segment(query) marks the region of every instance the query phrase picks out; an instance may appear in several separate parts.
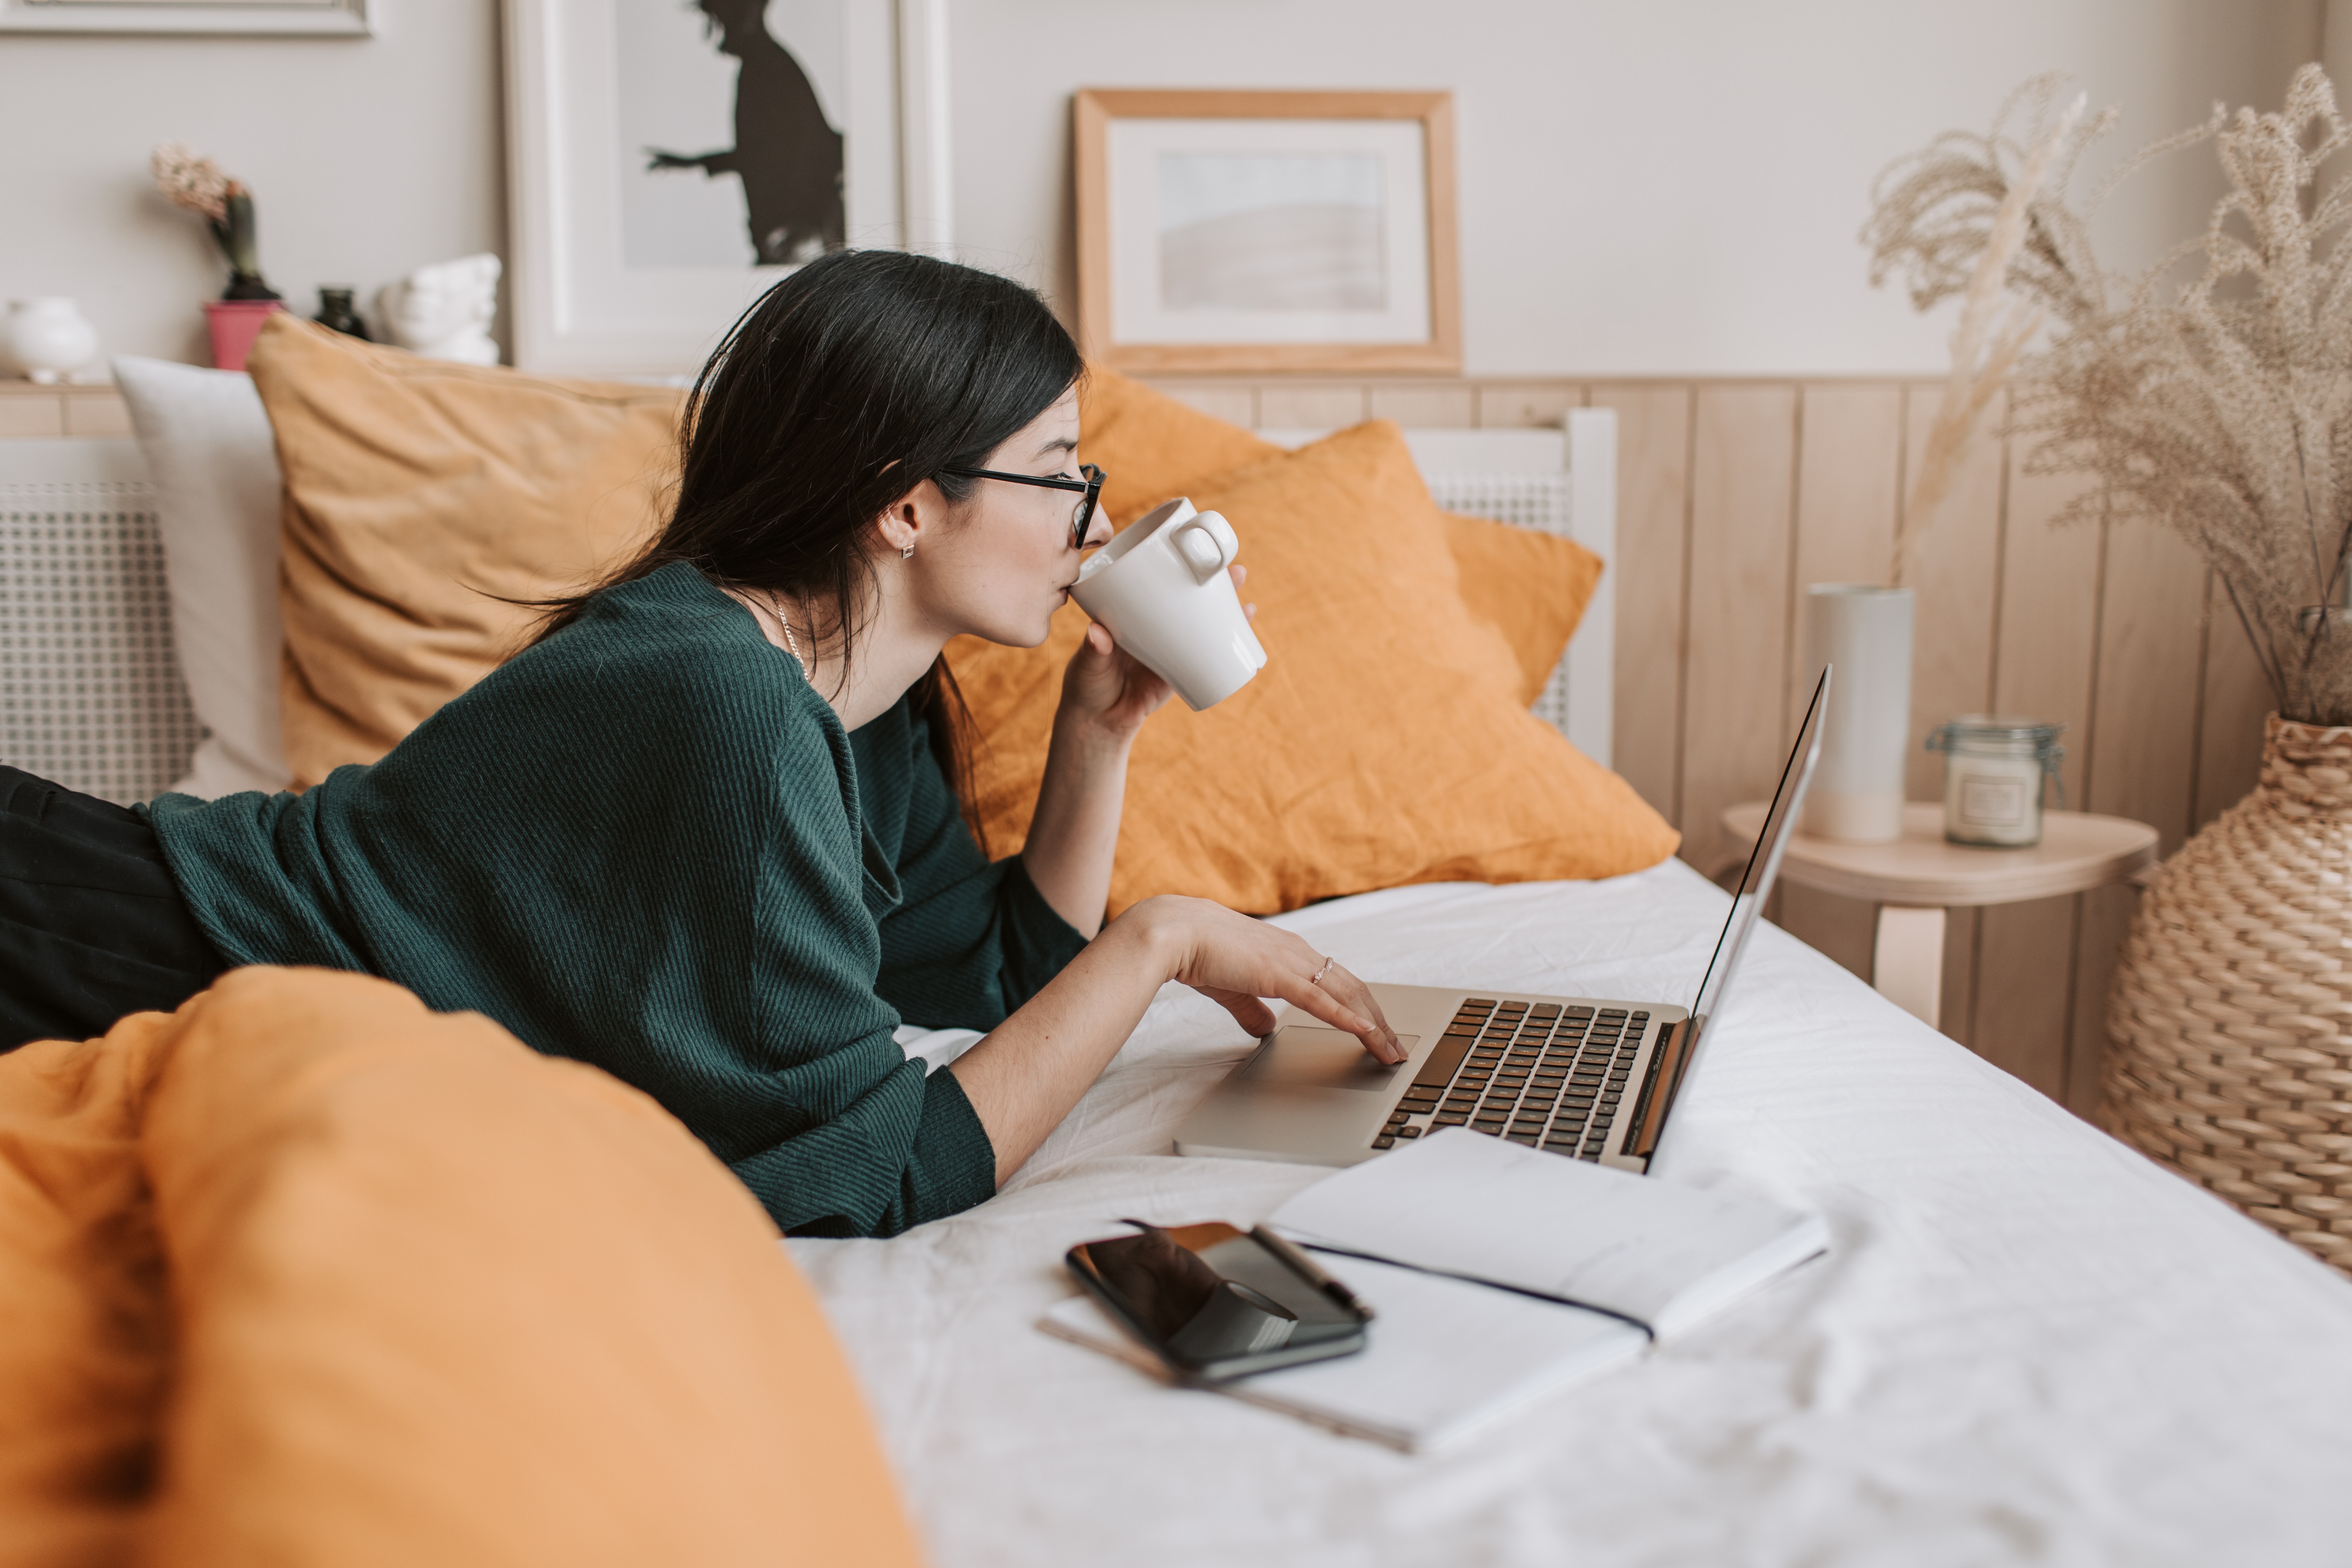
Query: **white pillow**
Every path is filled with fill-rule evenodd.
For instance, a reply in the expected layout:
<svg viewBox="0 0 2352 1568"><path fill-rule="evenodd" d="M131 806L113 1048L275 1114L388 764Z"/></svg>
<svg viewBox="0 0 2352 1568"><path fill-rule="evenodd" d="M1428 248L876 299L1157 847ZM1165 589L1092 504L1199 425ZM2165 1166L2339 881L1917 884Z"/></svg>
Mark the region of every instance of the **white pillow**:
<svg viewBox="0 0 2352 1568"><path fill-rule="evenodd" d="M271 426L248 374L122 356L112 364L156 488L158 525L164 554L175 648L194 712L210 734L195 748L188 775L173 789L208 799L242 790L278 791L289 782L282 741L278 682L283 637L278 600L280 477Z"/></svg>

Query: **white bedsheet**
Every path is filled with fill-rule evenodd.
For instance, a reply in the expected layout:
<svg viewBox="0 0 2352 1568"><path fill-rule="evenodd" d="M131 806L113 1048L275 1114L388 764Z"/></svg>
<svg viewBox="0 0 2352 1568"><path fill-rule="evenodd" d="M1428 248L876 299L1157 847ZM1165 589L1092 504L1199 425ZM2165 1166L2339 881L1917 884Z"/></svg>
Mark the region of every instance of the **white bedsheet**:
<svg viewBox="0 0 2352 1568"><path fill-rule="evenodd" d="M2339 1489L2352 1488L2352 1285L1927 1028L1780 931L1760 928L1706 1066L1685 1098L1678 1181L1736 1184L1828 1216L1836 1254L1635 1364L1561 1394L1439 1456L1411 1458L1208 1394L1174 1391L1032 1326L1064 1294L1063 1250L1125 1217L1250 1224L1321 1172L1298 1166L1173 1158L1172 1128L1251 1044L1213 1005L1171 987L1076 1112L995 1201L889 1241L793 1241L859 1372L918 1523L940 1568L988 1564L1885 1563L2343 1563L2352 1559ZM1726 900L1693 872L1675 863L1612 882L1412 888L1338 901L1283 920L1370 979L1678 999L1694 990Z"/></svg>

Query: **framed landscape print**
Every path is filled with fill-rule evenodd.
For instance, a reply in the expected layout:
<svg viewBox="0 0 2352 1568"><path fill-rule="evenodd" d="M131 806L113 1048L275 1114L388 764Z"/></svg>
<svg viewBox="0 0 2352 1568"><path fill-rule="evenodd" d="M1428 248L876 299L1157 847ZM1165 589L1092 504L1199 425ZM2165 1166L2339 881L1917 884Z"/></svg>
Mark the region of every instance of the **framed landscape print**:
<svg viewBox="0 0 2352 1568"><path fill-rule="evenodd" d="M793 268L835 248L944 244L943 0L511 0L506 6L514 358L522 369L587 374L681 375L695 371L744 307Z"/></svg>
<svg viewBox="0 0 2352 1568"><path fill-rule="evenodd" d="M1089 358L1123 372L1455 372L1461 367L1451 94L1437 92L1085 90L1074 100L1081 343Z"/></svg>

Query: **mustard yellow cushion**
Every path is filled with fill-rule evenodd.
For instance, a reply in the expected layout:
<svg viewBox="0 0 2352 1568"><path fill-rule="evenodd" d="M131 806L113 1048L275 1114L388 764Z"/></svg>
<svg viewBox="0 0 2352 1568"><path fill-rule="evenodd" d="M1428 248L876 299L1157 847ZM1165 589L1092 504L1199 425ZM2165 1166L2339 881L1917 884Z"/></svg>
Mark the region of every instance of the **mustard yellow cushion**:
<svg viewBox="0 0 2352 1568"><path fill-rule="evenodd" d="M1107 471L1102 504L1114 524L1121 526L1170 497L1193 493L1225 475L1282 455L1285 449L1129 378L1092 367L1081 394L1083 457ZM1482 519L1445 513L1445 539L1457 565L1459 595L1471 614L1499 630L1520 663L1524 700L1530 704L1541 694L1601 578L1601 559L1571 541Z"/></svg>
<svg viewBox="0 0 2352 1568"><path fill-rule="evenodd" d="M356 975L257 968L235 972L174 1014L132 1016L100 1041L29 1045L0 1065L0 1550L10 1563L541 1564L916 1564L919 1556L854 1382L815 1301L758 1204L703 1146L651 1100L593 1068L539 1056L480 1016L436 1016L397 986Z"/></svg>
<svg viewBox="0 0 2352 1568"><path fill-rule="evenodd" d="M73 1568L131 1562L157 1469L156 1434L169 1375L171 1334L165 1268L139 1146L143 1104L170 1043L171 1019L150 1013L123 1021L104 1041L34 1043L0 1057L0 1561L18 1568Z"/></svg>
<svg viewBox="0 0 2352 1568"><path fill-rule="evenodd" d="M533 613L517 604L574 590L635 554L662 514L676 471L677 391L547 378L429 360L358 342L281 311L265 325L247 363L274 428L285 484L281 592L286 637L281 691L287 757L296 787L308 787L338 764L373 761L511 653L526 634Z"/></svg>
<svg viewBox="0 0 2352 1568"><path fill-rule="evenodd" d="M1420 881L1596 878L1633 871L1671 855L1678 837L1629 786L1525 710L1524 675L1505 637L1464 607L1443 515L1429 499L1397 426L1379 421L1189 488L1195 504L1222 511L1237 531L1270 666L1238 694L1202 714L1172 703L1146 725L1133 755L1110 903L1114 912L1157 892L1202 895L1254 913L1286 910L1322 898ZM962 637L950 646L949 658L978 722L977 805L992 854L1005 854L1024 842L1043 768L1060 668L1085 632L1083 613L1066 605L1045 647L1020 651Z"/></svg>
<svg viewBox="0 0 2352 1568"><path fill-rule="evenodd" d="M1461 597L1471 616L1502 634L1518 666L1521 705L1530 705L1542 694L1601 579L1604 563L1571 540L1482 519L1444 512L1443 516L1446 544L1458 570Z"/></svg>
<svg viewBox="0 0 2352 1568"><path fill-rule="evenodd" d="M1183 494L1223 474L1280 457L1286 448L1198 410L1144 384L1098 366L1089 366L1080 393L1081 457L1107 470L1101 503L1115 526L1121 526L1167 499Z"/></svg>

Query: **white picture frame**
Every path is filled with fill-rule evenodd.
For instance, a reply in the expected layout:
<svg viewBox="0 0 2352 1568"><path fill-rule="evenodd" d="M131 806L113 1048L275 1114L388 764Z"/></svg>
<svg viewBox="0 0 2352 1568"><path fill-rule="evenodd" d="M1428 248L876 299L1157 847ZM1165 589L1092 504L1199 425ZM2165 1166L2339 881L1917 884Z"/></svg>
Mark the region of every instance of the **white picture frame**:
<svg viewBox="0 0 2352 1568"><path fill-rule="evenodd" d="M0 31L71 34L367 37L375 33L381 0L0 0Z"/></svg>
<svg viewBox="0 0 2352 1568"><path fill-rule="evenodd" d="M624 256L617 159L622 158L615 48L617 6L635 0L509 0L505 7L510 237L509 307L516 366L535 372L599 376L680 377L694 373L743 309L792 269L789 266L628 265ZM944 0L839 0L842 50L845 238L851 247L944 249L951 243Z"/></svg>

